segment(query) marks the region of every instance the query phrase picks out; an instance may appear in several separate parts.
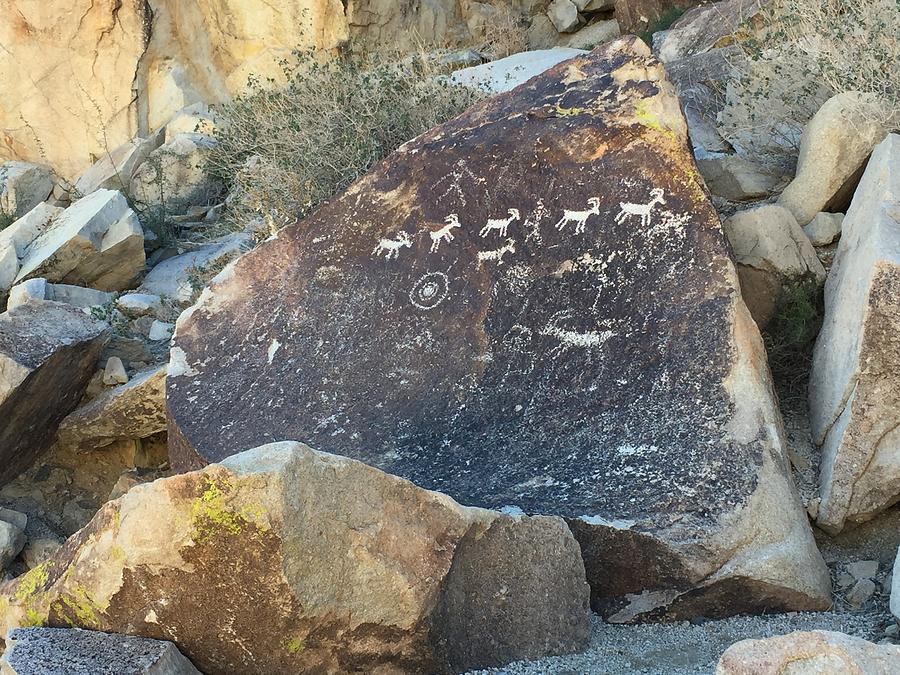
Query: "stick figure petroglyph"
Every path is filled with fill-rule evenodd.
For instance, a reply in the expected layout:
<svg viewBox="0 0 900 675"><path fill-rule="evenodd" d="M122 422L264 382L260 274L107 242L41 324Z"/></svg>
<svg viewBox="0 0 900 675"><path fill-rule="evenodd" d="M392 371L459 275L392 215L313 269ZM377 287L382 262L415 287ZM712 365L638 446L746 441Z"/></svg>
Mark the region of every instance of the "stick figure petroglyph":
<svg viewBox="0 0 900 675"><path fill-rule="evenodd" d="M446 225L435 231L430 231L430 237L432 242L430 252L437 252L442 241L451 242L454 238L451 230L462 226L458 219L458 215L454 213L450 213L444 220Z"/></svg>
<svg viewBox="0 0 900 675"><path fill-rule="evenodd" d="M492 231L498 231L501 236L507 236L508 227L514 220L518 220L520 217L519 209L513 208L508 209L509 218L505 219L489 219L484 227L479 232L480 237L484 237Z"/></svg>
<svg viewBox="0 0 900 675"><path fill-rule="evenodd" d="M396 235L395 239L381 238L376 246L373 250L372 255L380 255L385 252L385 260L395 259L399 257L399 250L404 247L411 248L412 244L411 236L406 231L401 231Z"/></svg>
<svg viewBox="0 0 900 675"><path fill-rule="evenodd" d="M600 200L595 197L588 199L589 209L581 211L572 211L565 208L563 217L556 223L556 229L561 231L568 223L575 223L575 234L580 234L584 232L587 220L592 215L599 215L599 210Z"/></svg>
<svg viewBox="0 0 900 675"><path fill-rule="evenodd" d="M645 227L649 226L651 213L656 204L665 204L664 191L659 188L654 188L650 193L652 200L646 204L620 203L620 213L616 216L615 221L618 224L622 224L629 216L640 216L642 226Z"/></svg>
<svg viewBox="0 0 900 675"><path fill-rule="evenodd" d="M511 238L509 238L504 246L498 249L489 251L482 251L478 252L478 260L480 264L486 261L497 261L498 266L503 265L503 256L507 253L515 253L515 248L516 242Z"/></svg>

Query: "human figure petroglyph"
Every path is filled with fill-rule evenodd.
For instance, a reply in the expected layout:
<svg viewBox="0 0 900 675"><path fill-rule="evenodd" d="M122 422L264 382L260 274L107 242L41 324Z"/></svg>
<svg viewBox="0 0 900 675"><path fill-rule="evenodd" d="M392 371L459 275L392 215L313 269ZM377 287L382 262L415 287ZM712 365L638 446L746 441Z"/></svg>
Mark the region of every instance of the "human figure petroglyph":
<svg viewBox="0 0 900 675"><path fill-rule="evenodd" d="M396 235L395 239L381 238L376 246L373 250L372 255L380 255L384 252L386 260L394 259L398 258L400 249L404 247L411 248L412 244L412 238L407 232L401 231Z"/></svg>
<svg viewBox="0 0 900 675"><path fill-rule="evenodd" d="M454 238L451 230L462 226L458 219L458 215L454 213L450 213L443 221L447 224L437 230L430 232L430 237L432 242L430 252L437 252L442 241L451 242Z"/></svg>
<svg viewBox="0 0 900 675"><path fill-rule="evenodd" d="M507 213L510 216L506 219L489 219L486 224L479 232L479 236L484 237L492 231L498 231L501 236L507 236L507 231L510 224L514 221L520 219L520 212L515 208L510 208Z"/></svg>
<svg viewBox="0 0 900 675"><path fill-rule="evenodd" d="M565 209L563 217L556 223L556 229L562 231L564 227L570 223L575 223L575 234L580 234L584 232L588 218L592 215L599 215L600 199L593 197L587 200L590 207L588 210L576 211Z"/></svg>
<svg viewBox="0 0 900 675"><path fill-rule="evenodd" d="M620 203L620 213L616 216L615 221L618 224L622 224L629 216L639 216L643 227L649 226L651 214L654 208L658 204L665 204L664 191L659 188L654 188L650 193L652 200L646 204Z"/></svg>

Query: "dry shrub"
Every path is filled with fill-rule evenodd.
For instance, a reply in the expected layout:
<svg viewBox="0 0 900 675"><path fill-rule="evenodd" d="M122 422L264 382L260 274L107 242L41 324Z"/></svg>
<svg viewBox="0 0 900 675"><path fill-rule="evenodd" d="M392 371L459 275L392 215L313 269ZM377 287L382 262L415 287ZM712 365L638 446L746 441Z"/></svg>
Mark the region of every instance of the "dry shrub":
<svg viewBox="0 0 900 675"><path fill-rule="evenodd" d="M240 229L255 220L265 225L269 234L296 219L305 217L320 203L346 188L377 162L405 142L462 112L481 96L477 91L448 84L427 60L410 56L364 55L348 51L326 60L310 52L297 52L291 61L282 63L287 85L273 90L270 83L251 82L249 93L222 107L223 122L216 134L218 143L209 160L208 170L223 180L230 191L226 221Z"/></svg>
<svg viewBox="0 0 900 675"><path fill-rule="evenodd" d="M900 3L894 0L774 0L763 11L764 27L755 32L755 37L743 42L746 58L739 66L742 75L729 88L725 108L719 120L723 133L737 146L767 162L790 167L795 160L803 127L827 99L837 93L857 91L877 96L885 105L867 110L867 114L878 114L886 127L897 125L897 112L900 108Z"/></svg>
<svg viewBox="0 0 900 675"><path fill-rule="evenodd" d="M493 59L504 58L513 54L526 51L528 47L527 31L529 23L526 13L519 8L509 5L497 5L482 26L483 36L480 51Z"/></svg>

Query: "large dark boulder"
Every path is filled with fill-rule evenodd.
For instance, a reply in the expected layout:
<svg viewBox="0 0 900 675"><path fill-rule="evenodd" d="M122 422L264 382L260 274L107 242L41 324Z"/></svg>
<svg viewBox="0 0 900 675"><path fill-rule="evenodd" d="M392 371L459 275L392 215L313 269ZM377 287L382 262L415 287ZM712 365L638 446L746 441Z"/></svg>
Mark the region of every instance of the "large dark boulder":
<svg viewBox="0 0 900 675"><path fill-rule="evenodd" d="M108 338L108 325L62 303L42 302L22 305L0 314L0 484L7 482L24 470L53 443L58 425L78 404L92 375Z"/></svg>
<svg viewBox="0 0 900 675"><path fill-rule="evenodd" d="M342 195L230 266L178 324L169 369L167 400L172 464L180 470L195 468L274 439L289 438L357 459L470 505L565 516L582 545L595 608L617 622L643 617L825 608L829 603L829 580L789 473L776 405L760 336L744 305L721 226L693 163L682 112L661 66L636 38L626 38L585 56L572 59L408 143Z"/></svg>

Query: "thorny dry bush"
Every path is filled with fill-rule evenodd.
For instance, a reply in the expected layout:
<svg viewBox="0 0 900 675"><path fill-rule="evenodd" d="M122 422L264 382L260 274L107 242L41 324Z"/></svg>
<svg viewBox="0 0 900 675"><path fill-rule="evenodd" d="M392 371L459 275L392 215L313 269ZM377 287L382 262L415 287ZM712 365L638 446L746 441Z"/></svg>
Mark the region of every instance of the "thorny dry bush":
<svg viewBox="0 0 900 675"><path fill-rule="evenodd" d="M857 91L876 96L884 105L864 111L869 115L878 115L886 128L897 127L900 108L900 2L893 0L773 0L763 11L764 27L743 44L746 58L740 66L740 76L731 84L720 123L726 137L764 160L789 167L795 160L803 127L827 99L837 93Z"/></svg>
<svg viewBox="0 0 900 675"><path fill-rule="evenodd" d="M255 219L263 222L268 235L296 219L305 217L319 204L347 187L377 162L405 142L462 112L481 96L477 91L448 84L429 60L413 56L361 55L348 50L327 61L310 52L296 52L292 61L282 63L287 85L273 90L271 82L251 82L249 93L224 106L221 112L224 122L216 132L218 143L210 158L208 169L222 179L231 193L227 217L239 230Z"/></svg>
<svg viewBox="0 0 900 675"><path fill-rule="evenodd" d="M482 41L479 50L493 59L504 58L516 53L528 50L527 30L529 23L528 15L519 8L509 5L501 4L493 7L494 10L482 27Z"/></svg>

